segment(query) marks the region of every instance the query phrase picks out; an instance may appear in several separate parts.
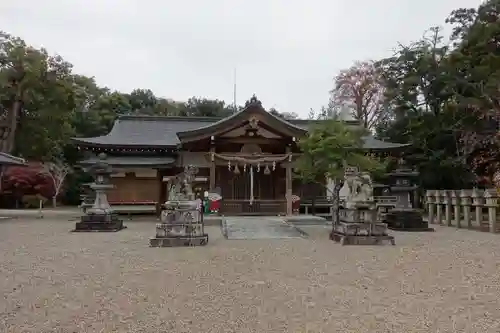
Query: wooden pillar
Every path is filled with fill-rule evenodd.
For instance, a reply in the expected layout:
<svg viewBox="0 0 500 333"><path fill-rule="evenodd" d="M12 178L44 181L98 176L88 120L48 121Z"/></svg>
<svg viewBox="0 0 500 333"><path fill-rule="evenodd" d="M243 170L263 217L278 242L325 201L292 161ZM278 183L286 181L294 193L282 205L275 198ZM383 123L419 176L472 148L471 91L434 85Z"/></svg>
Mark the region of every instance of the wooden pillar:
<svg viewBox="0 0 500 333"><path fill-rule="evenodd" d="M210 164L209 187L209 191L211 191L215 188L216 184L216 167L214 155L215 151L215 148L212 144L212 146L210 149Z"/></svg>
<svg viewBox="0 0 500 333"><path fill-rule="evenodd" d="M156 169L157 175L158 193L158 197L156 205L156 216L159 217L161 216L162 207L163 201L162 203L163 191L163 174L161 171L161 169Z"/></svg>
<svg viewBox="0 0 500 333"><path fill-rule="evenodd" d="M286 165L286 200L287 206L286 213L287 215L291 215L293 214L292 201L292 164L290 159L289 159L287 164ZM291 150L289 146L286 149L286 154L290 154Z"/></svg>

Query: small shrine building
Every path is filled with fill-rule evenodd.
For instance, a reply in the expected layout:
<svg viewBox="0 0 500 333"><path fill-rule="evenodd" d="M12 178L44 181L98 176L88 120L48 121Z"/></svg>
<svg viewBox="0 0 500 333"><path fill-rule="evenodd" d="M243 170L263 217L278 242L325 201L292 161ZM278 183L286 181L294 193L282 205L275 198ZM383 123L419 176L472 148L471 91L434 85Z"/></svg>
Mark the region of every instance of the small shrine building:
<svg viewBox="0 0 500 333"><path fill-rule="evenodd" d="M292 213L292 194L301 197L326 197L326 188L321 185L302 184L300 180L293 177L293 162L301 153L297 145L298 139L305 135L314 120L286 120L275 116L265 110L257 99L253 98L245 109L225 118L197 117L169 117L124 115L118 118L109 134L98 137L72 139L78 148L87 152L88 157L80 162L83 167L96 163L98 153L105 152L115 172L111 177L115 188L108 193L109 204L148 205L159 211L159 204L167 201L169 181L177 174L181 173L186 165L195 165L199 169L193 189L200 196L206 191L216 191L222 196L221 213L226 215L253 214L271 215ZM368 136L364 138L364 148L373 152L387 152L407 145L387 142ZM347 121L348 125L359 126L358 121Z"/></svg>

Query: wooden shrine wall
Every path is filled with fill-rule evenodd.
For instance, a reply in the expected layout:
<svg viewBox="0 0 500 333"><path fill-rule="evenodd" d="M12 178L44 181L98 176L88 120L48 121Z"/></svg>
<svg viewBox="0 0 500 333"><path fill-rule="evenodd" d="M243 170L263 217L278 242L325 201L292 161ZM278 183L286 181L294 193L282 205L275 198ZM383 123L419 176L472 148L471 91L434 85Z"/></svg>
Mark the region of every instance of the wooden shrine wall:
<svg viewBox="0 0 500 333"><path fill-rule="evenodd" d="M149 177L138 177L133 173L128 173L123 177L112 178L111 182L116 187L108 191L108 201L111 203L116 202L126 203L143 202L158 202L160 191L160 183L156 177L153 178Z"/></svg>

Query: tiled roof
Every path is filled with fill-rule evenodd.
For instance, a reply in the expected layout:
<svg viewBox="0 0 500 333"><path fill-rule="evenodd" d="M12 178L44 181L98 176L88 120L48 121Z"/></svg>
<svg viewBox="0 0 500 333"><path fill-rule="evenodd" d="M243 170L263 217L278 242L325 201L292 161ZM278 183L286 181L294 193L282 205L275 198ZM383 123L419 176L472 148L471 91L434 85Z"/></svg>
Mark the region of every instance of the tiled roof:
<svg viewBox="0 0 500 333"><path fill-rule="evenodd" d="M379 140L375 138L372 136L364 136L363 139L363 148L376 150L378 149L382 150L387 149L395 149L397 148L409 146L411 144L405 144L395 143Z"/></svg>
<svg viewBox="0 0 500 333"><path fill-rule="evenodd" d="M213 123L206 124L194 130L180 131L177 134L180 139L185 143L186 137L195 136L198 134L206 135L211 132L213 133L219 130L223 130L248 118L249 114L260 114L262 117L261 121L267 123L267 125L279 127L283 128L287 131L292 131L289 133L296 133L297 136L303 135L307 131L304 127L297 125L290 121L276 116L266 111L259 102L250 104L242 110L231 115L225 118L223 118Z"/></svg>
<svg viewBox="0 0 500 333"><path fill-rule="evenodd" d="M175 158L171 157L161 157L153 156L149 157L143 156L108 156L104 161L112 166L164 166L169 165L175 162ZM79 162L82 165L93 165L101 161L97 156L93 156Z"/></svg>
<svg viewBox="0 0 500 333"><path fill-rule="evenodd" d="M87 138L72 138L75 142L92 146L113 147L158 147L176 147L180 142L177 133L191 131L206 127L222 121L222 118L210 117L180 117L158 116L148 116L126 115L118 118L109 134L104 136ZM365 143L364 148L369 149L391 149L408 146L408 144L402 144L387 142L375 139L373 136L364 137ZM313 124L319 121L315 121L298 119L285 121L297 128L307 130Z"/></svg>
<svg viewBox="0 0 500 333"><path fill-rule="evenodd" d="M131 146L164 147L176 147L180 142L177 136L177 132L192 130L219 120L219 118L198 118L174 117L137 116L122 116L116 120L112 129L108 135L98 137L86 138L73 138L78 142L103 146Z"/></svg>

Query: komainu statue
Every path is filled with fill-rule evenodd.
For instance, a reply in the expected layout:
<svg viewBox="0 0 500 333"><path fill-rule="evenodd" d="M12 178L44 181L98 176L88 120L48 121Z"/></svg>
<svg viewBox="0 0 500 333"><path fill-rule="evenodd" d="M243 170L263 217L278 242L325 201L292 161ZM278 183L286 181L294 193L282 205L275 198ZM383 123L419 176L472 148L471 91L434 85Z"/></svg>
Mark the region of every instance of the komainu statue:
<svg viewBox="0 0 500 333"><path fill-rule="evenodd" d="M164 209L161 214L161 223L156 224L156 236L150 239L150 246L157 247L162 247L186 245L206 245L208 241L208 236L205 232L200 200L196 200L192 188L192 184L198 171L196 167L190 166L186 166L183 173L177 175L173 178L168 200L164 205Z"/></svg>
<svg viewBox="0 0 500 333"><path fill-rule="evenodd" d="M370 175L366 172L360 173L356 172L348 175L347 174L345 179L348 190L345 200L346 206L351 206L356 203L368 203L374 201L373 192L373 184Z"/></svg>

